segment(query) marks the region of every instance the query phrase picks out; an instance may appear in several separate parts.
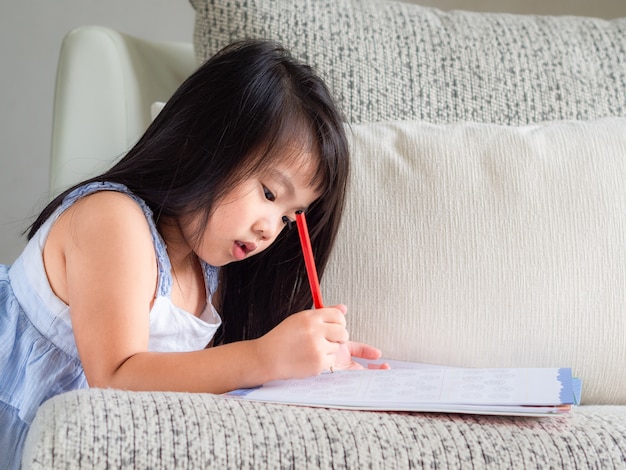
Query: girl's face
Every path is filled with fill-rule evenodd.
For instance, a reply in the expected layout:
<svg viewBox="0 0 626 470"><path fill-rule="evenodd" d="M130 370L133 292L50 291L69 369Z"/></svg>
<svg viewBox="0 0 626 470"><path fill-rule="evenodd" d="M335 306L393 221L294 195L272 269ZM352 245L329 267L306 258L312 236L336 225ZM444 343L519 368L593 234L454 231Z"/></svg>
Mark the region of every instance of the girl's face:
<svg viewBox="0 0 626 470"><path fill-rule="evenodd" d="M299 210L304 210L319 197L319 193L310 184L313 178L315 169L315 156L305 154L294 162L276 166L258 175L245 180L233 187L217 205L209 220L206 228L194 250L201 259L214 266L222 266L235 261L239 261L259 253L269 246L288 222L295 220L295 213ZM193 223L189 225L192 229L197 226Z"/></svg>

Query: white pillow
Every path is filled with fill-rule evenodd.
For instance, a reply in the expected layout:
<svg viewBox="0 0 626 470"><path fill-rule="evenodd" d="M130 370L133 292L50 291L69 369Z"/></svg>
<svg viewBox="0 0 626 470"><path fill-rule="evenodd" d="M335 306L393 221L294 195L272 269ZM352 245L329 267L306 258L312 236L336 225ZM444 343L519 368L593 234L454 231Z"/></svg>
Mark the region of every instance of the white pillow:
<svg viewBox="0 0 626 470"><path fill-rule="evenodd" d="M345 218L323 284L325 304L346 303L350 309L347 318L353 339L380 347L385 357L458 366L570 366L583 381L583 398L586 403L626 403L626 118L610 118L593 121L567 121L520 127L465 123L442 125L405 121L352 125L349 131L353 155L352 175Z"/></svg>

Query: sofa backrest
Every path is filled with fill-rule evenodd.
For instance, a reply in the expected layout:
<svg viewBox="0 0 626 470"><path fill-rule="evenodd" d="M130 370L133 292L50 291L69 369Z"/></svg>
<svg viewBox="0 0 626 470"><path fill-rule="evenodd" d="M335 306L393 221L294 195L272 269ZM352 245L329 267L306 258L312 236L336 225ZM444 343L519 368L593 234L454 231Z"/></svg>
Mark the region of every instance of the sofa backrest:
<svg viewBox="0 0 626 470"><path fill-rule="evenodd" d="M302 60L315 66L330 85L350 122L357 123L399 119L417 119L434 123L465 121L518 125L558 119L587 119L626 114L626 66L624 44L626 19L607 20L568 16L533 16L477 13L458 10L449 12L391 0L248 0L237 2L226 0L190 0L196 9L195 48L199 61L205 60L231 41L245 37L263 37L280 41Z"/></svg>

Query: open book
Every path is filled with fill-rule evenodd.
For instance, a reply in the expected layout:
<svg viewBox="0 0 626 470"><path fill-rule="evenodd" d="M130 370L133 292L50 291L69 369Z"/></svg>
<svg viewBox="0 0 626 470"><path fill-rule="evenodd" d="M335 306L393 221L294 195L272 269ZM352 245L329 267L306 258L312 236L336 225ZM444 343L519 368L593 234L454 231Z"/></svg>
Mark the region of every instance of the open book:
<svg viewBox="0 0 626 470"><path fill-rule="evenodd" d="M573 405L578 405L580 398L581 382L573 376L570 368L454 368L399 361L387 361L393 367L389 370L337 371L303 379L279 380L270 382L256 388L236 390L225 395L241 399L298 405L365 410L463 413L533 416L547 416L568 413Z"/></svg>

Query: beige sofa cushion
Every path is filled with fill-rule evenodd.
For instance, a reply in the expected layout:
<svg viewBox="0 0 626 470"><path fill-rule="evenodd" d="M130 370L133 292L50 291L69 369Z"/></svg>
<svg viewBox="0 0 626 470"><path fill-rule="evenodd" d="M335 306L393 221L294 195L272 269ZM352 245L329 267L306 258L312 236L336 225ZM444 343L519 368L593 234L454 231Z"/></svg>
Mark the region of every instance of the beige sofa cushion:
<svg viewBox="0 0 626 470"><path fill-rule="evenodd" d="M322 286L326 304L343 302L349 306L348 321L352 337L380 347L386 357L457 366L570 366L583 381L583 398L586 403L626 403L626 149L626 118L609 118L587 122L557 122L517 127L465 123L442 125L405 121L352 125L350 132L354 157L347 212Z"/></svg>
<svg viewBox="0 0 626 470"><path fill-rule="evenodd" d="M330 85L350 122L363 122L396 119L418 119L436 123L470 121L506 124L524 124L557 119L583 119L626 114L626 18L611 21L570 16L558 17L474 13L462 11L448 12L390 0L190 0L196 11L194 44L198 60L204 61L232 40L248 37L270 38L282 42L303 60L314 65Z"/></svg>

